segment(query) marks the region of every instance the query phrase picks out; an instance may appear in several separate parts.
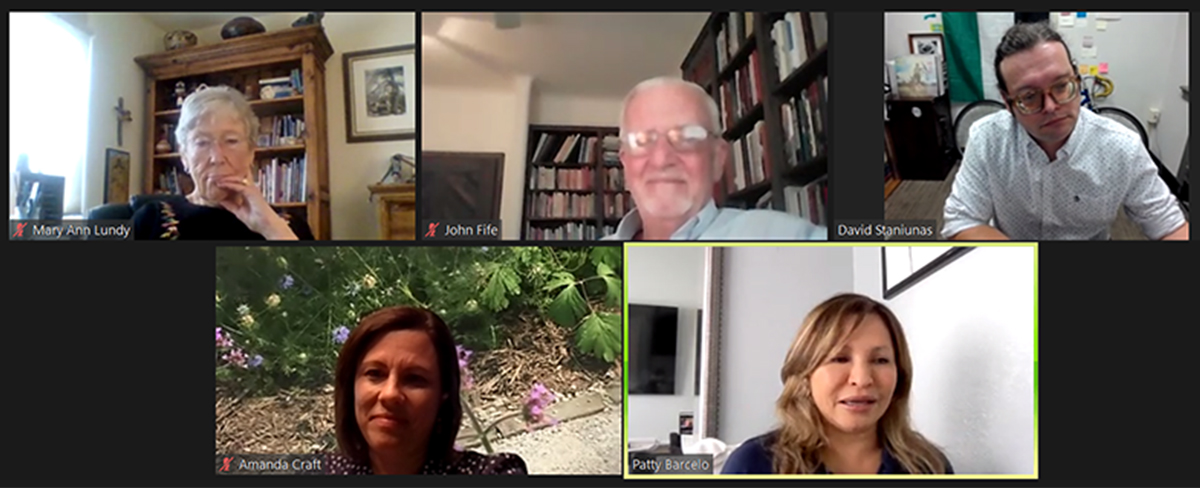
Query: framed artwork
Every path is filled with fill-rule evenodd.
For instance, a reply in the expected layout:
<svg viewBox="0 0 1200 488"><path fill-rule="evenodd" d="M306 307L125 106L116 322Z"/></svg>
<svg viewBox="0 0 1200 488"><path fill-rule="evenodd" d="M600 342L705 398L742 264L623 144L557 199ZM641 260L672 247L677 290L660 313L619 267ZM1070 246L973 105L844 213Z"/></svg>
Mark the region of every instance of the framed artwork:
<svg viewBox="0 0 1200 488"><path fill-rule="evenodd" d="M116 149L108 148L106 152L105 163L105 180L104 203L128 203L130 199L130 190L129 186L130 176L130 153Z"/></svg>
<svg viewBox="0 0 1200 488"><path fill-rule="evenodd" d="M883 296L885 300L890 300L973 249L975 247L962 247L940 246L936 247L914 246L882 246Z"/></svg>
<svg viewBox="0 0 1200 488"><path fill-rule="evenodd" d="M944 38L942 33L934 32L926 33L910 33L908 36L911 54L924 55L933 55L937 56L941 59L945 59L944 52Z"/></svg>
<svg viewBox="0 0 1200 488"><path fill-rule="evenodd" d="M416 109L418 76L415 44L344 53L343 62L347 142L352 143L416 139Z"/></svg>

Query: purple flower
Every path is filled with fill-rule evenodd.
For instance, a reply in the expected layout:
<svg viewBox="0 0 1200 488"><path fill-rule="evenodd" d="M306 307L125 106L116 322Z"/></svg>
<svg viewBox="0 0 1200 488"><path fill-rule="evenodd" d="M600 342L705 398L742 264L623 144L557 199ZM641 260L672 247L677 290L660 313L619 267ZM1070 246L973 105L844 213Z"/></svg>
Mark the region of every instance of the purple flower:
<svg viewBox="0 0 1200 488"><path fill-rule="evenodd" d="M555 401L555 395L540 383L535 383L524 403L523 413L527 424L540 424L549 422L558 423L553 419L548 418L545 414L546 407Z"/></svg>
<svg viewBox="0 0 1200 488"><path fill-rule="evenodd" d="M456 346L459 368L467 368L469 360L473 352L467 349L460 345Z"/></svg>
<svg viewBox="0 0 1200 488"><path fill-rule="evenodd" d="M461 384L461 389L471 389L473 386L473 376L468 366L469 364L469 360L473 352L460 345L456 346L458 364L460 368Z"/></svg>
<svg viewBox="0 0 1200 488"><path fill-rule="evenodd" d="M465 449L461 444L457 443L455 443L453 448L454 448L455 451L463 452Z"/></svg>
<svg viewBox="0 0 1200 488"><path fill-rule="evenodd" d="M333 331L333 341L338 344L342 344L346 342L350 333L350 329L344 326L341 326Z"/></svg>
<svg viewBox="0 0 1200 488"><path fill-rule="evenodd" d="M223 332L221 327L216 327L216 346L223 348L230 348L234 346L234 343L231 337L227 335Z"/></svg>
<svg viewBox="0 0 1200 488"><path fill-rule="evenodd" d="M280 281L280 288L284 290L290 289L294 283L294 279L292 275L288 274L283 276Z"/></svg>
<svg viewBox="0 0 1200 488"><path fill-rule="evenodd" d="M257 368L263 363L263 359L261 355L256 355L249 360L249 367L253 368Z"/></svg>
<svg viewBox="0 0 1200 488"><path fill-rule="evenodd" d="M226 361L231 365L245 368L246 366L247 359L244 352L240 349L234 349L222 356L222 359Z"/></svg>

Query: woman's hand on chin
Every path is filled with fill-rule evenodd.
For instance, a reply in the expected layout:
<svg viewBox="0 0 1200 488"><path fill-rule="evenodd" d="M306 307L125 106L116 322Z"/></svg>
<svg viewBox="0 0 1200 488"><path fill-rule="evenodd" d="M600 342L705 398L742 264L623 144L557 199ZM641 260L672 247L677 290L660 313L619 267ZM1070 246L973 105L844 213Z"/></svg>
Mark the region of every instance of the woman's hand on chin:
<svg viewBox="0 0 1200 488"><path fill-rule="evenodd" d="M268 240L299 240L284 218L280 217L265 199L259 189L247 180L239 177L228 177L223 179L218 183L219 187L230 192L232 196L241 198L228 198L221 201L221 206L232 213L251 230L261 235Z"/></svg>

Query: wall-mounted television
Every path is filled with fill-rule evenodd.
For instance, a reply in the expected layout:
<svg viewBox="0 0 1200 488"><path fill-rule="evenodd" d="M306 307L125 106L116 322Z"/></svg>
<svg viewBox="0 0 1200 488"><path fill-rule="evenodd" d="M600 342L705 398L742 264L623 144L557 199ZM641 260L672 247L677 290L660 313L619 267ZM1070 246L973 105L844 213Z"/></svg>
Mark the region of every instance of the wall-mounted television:
<svg viewBox="0 0 1200 488"><path fill-rule="evenodd" d="M628 367L629 394L652 395L676 395L676 371L678 360L677 344L680 308L664 306L629 304L629 328L628 332L629 346L627 351Z"/></svg>

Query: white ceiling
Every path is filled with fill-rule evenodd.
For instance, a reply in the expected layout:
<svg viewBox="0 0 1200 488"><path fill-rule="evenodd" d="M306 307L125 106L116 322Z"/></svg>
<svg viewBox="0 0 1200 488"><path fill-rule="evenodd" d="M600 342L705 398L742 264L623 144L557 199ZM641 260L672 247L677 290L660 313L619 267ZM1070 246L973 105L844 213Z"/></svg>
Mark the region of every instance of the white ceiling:
<svg viewBox="0 0 1200 488"><path fill-rule="evenodd" d="M509 30L496 30L493 13L422 13L422 38L421 65L423 82L464 86L505 86L514 76L527 75L534 77L534 86L541 92L599 96L622 96L637 82L651 77L679 73L679 67L710 14L703 13L521 13L521 27Z"/></svg>
<svg viewBox="0 0 1200 488"><path fill-rule="evenodd" d="M159 13L149 12L142 14L154 24L166 31L197 29L209 27L216 25L222 25L234 18L242 16L254 17L275 14L280 12L174 12Z"/></svg>

